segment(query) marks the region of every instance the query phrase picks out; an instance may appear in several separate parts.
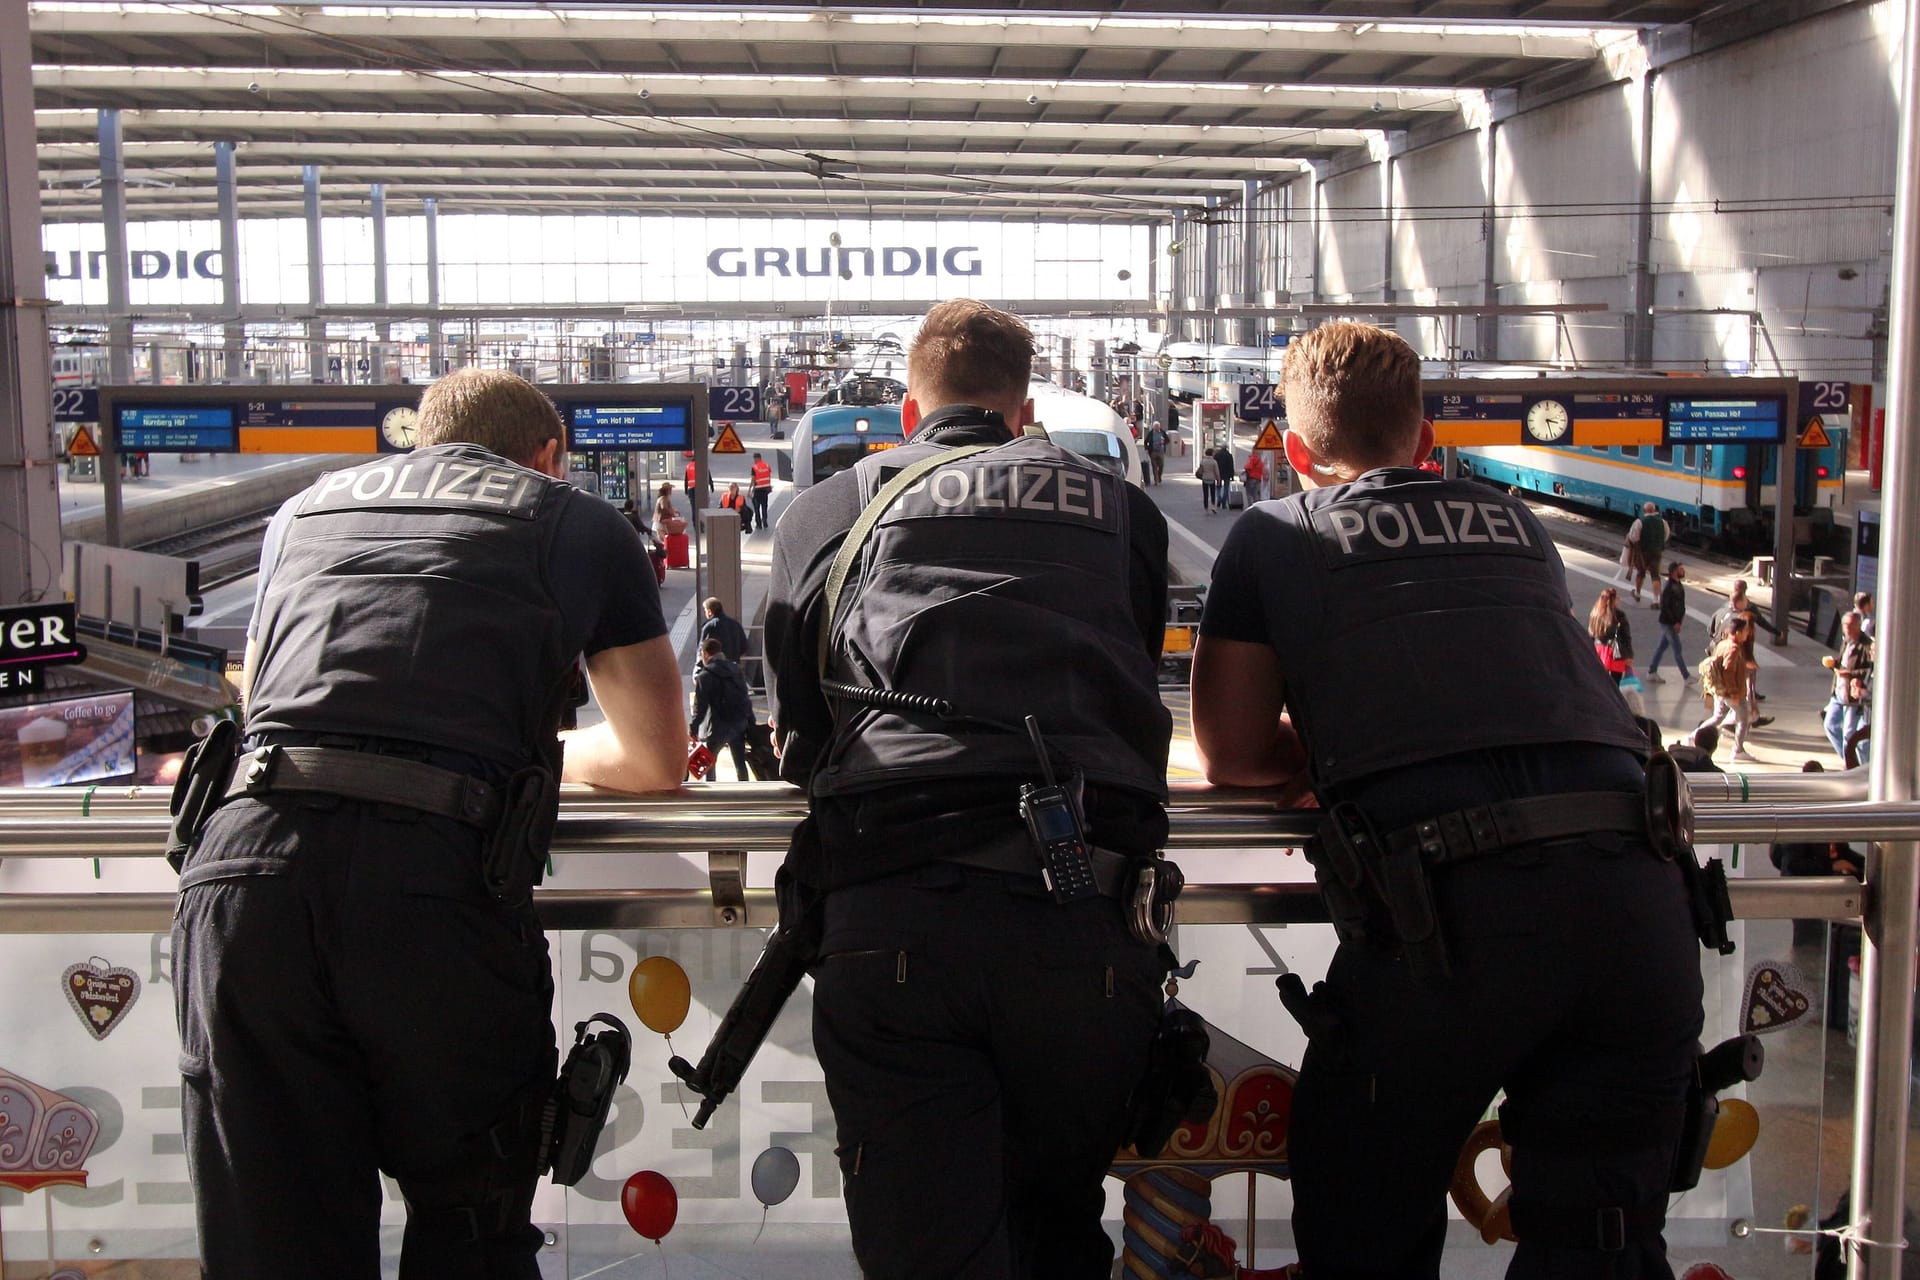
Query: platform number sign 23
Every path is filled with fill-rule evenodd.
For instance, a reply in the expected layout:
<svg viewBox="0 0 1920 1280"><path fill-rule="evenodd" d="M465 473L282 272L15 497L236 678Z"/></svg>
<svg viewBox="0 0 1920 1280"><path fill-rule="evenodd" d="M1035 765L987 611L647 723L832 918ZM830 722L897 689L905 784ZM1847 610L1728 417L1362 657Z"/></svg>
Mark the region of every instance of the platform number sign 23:
<svg viewBox="0 0 1920 1280"><path fill-rule="evenodd" d="M1271 384L1243 383L1237 387L1237 416L1244 420L1265 420L1283 416L1284 408L1275 386Z"/></svg>
<svg viewBox="0 0 1920 1280"><path fill-rule="evenodd" d="M728 420L757 419L761 413L760 389L756 387L721 386L709 388L709 418L718 421Z"/></svg>

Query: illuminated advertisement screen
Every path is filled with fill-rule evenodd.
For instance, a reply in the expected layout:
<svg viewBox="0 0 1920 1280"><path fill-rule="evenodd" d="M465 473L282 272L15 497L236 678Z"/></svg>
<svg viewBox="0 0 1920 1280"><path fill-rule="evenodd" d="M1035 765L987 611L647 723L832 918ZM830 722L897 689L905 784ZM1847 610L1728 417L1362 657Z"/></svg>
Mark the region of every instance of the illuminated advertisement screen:
<svg viewBox="0 0 1920 1280"><path fill-rule="evenodd" d="M1665 416L1665 441L1669 444L1709 443L1778 444L1783 440L1785 423L1784 400L1779 397L1738 398L1716 397L1691 398L1671 395L1667 400Z"/></svg>
<svg viewBox="0 0 1920 1280"><path fill-rule="evenodd" d="M0 709L0 787L49 787L132 776L136 767L134 702L129 690Z"/></svg>
<svg viewBox="0 0 1920 1280"><path fill-rule="evenodd" d="M156 404L126 404L116 408L116 446L120 452L233 452L238 450L238 437L233 406L228 405Z"/></svg>
<svg viewBox="0 0 1920 1280"><path fill-rule="evenodd" d="M569 449L582 452L610 450L684 450L690 447L690 416L687 404L619 404L575 403L568 405Z"/></svg>

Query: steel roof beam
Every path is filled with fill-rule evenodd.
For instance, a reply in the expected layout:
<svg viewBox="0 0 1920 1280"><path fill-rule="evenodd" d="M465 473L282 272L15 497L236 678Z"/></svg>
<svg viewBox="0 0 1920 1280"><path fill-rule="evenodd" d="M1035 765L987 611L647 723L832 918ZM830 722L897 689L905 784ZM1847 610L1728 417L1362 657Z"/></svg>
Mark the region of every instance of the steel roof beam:
<svg viewBox="0 0 1920 1280"><path fill-rule="evenodd" d="M1204 146L1240 154L1286 156L1295 152L1366 146L1379 130L1187 125L859 120L818 119L787 121L731 117L704 118L687 124L644 116L582 116L523 114L139 109L122 113L129 138L169 136L229 140L317 135L384 143L388 136L470 136L475 143L517 137L579 139L602 144L619 138L660 144L682 138L705 148L737 142L742 149L783 150L854 145L870 140L920 145L939 139L952 143L1068 144L1079 150L1124 153L1143 146L1166 148ZM57 108L36 111L36 123L42 140L91 140L96 114L90 109ZM805 163L796 154L789 164Z"/></svg>
<svg viewBox="0 0 1920 1280"><path fill-rule="evenodd" d="M1306 88L1264 84L1199 82L1055 81L1008 78L995 79L704 75L558 75L518 72L501 74L446 71L310 70L38 66L33 74L37 92L72 97L177 94L255 95L265 109L308 109L319 94L331 102L354 95L387 102L428 95L464 102L477 97L479 110L503 98L550 104L559 100L636 105L643 89L654 99L688 98L722 105L783 101L834 106L878 96L918 107L936 104L1020 106L1097 106L1123 102L1132 107L1251 109L1279 117L1310 111L1414 113L1458 111L1459 98L1451 91L1378 88ZM1420 65L1428 54L1401 61L1399 69Z"/></svg>
<svg viewBox="0 0 1920 1280"><path fill-rule="evenodd" d="M416 8L394 16L376 8L355 14L285 6L272 15L233 10L204 14L174 10L52 9L35 5L30 16L35 34L150 40L234 39L249 34L279 41L319 39L382 46L406 53L483 38L515 48L522 59L570 53L578 40L605 50L608 45L825 45L828 51L852 47L984 49L1045 43L1104 51L1182 49L1197 52L1415 54L1504 59L1584 60L1594 58L1605 33L1597 30L1364 22L1265 21L1243 17L1155 19L1092 14L1085 17L1015 14L984 16L823 11L728 16L692 11L645 13L553 9L536 16L488 16L482 29L465 13L436 14Z"/></svg>

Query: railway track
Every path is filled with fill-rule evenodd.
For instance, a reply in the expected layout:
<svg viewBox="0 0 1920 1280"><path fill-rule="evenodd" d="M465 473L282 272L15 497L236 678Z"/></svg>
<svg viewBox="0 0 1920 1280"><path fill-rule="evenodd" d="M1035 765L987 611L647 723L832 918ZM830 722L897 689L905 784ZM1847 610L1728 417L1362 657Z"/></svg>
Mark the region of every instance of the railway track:
<svg viewBox="0 0 1920 1280"><path fill-rule="evenodd" d="M200 566L200 589L204 592L248 576L257 570L264 531L276 507L268 507L230 520L185 534L140 545L137 549L178 558L198 560Z"/></svg>

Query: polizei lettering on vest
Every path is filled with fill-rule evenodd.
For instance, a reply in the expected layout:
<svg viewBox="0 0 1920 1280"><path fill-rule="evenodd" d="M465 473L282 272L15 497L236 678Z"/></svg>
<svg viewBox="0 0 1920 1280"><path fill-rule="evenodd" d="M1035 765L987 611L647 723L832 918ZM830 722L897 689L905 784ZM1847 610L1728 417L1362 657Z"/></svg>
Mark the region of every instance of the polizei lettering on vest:
<svg viewBox="0 0 1920 1280"><path fill-rule="evenodd" d="M1312 512L1311 520L1332 565L1410 554L1459 554L1480 551L1503 554L1543 555L1526 519L1502 502L1423 497L1405 500L1351 499Z"/></svg>
<svg viewBox="0 0 1920 1280"><path fill-rule="evenodd" d="M1080 470L1041 463L994 464L965 462L935 470L902 493L888 519L949 515L1008 515L1037 517L1113 528L1112 500L1104 478Z"/></svg>
<svg viewBox="0 0 1920 1280"><path fill-rule="evenodd" d="M316 486L298 510L301 516L360 507L472 509L488 510L530 519L537 513L540 488L534 475L516 468L452 459L435 459L429 468L424 460L410 459L329 474Z"/></svg>

